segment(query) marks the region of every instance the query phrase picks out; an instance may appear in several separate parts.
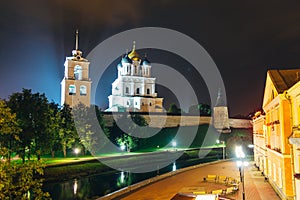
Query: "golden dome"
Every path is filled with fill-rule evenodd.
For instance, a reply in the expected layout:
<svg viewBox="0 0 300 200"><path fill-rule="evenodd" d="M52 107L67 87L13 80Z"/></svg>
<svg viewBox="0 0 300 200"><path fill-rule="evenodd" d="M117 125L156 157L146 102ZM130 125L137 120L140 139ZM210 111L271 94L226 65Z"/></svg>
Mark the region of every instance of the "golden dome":
<svg viewBox="0 0 300 200"><path fill-rule="evenodd" d="M139 55L135 50L135 40L133 43L133 47L132 51L128 54L128 57L132 60L137 61L141 60L141 59Z"/></svg>

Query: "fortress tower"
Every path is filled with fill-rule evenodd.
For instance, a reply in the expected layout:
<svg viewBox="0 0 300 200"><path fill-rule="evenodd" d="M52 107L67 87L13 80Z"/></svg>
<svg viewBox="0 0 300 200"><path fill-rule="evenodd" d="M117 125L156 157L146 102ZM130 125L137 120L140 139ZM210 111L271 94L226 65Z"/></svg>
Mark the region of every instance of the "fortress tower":
<svg viewBox="0 0 300 200"><path fill-rule="evenodd" d="M223 133L227 133L231 132L229 124L228 108L225 102L226 102L223 95L222 94L220 89L219 88L216 104L214 108L213 118L214 126L218 131Z"/></svg>

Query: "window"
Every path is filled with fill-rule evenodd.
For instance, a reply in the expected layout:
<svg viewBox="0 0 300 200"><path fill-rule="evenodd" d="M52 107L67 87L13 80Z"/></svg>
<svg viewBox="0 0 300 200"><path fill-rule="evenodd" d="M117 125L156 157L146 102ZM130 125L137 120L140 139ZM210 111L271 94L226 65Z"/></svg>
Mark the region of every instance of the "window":
<svg viewBox="0 0 300 200"><path fill-rule="evenodd" d="M147 90L147 94L150 94L150 89L148 88Z"/></svg>
<svg viewBox="0 0 300 200"><path fill-rule="evenodd" d="M128 107L130 104L130 102L128 100L127 103Z"/></svg>
<svg viewBox="0 0 300 200"><path fill-rule="evenodd" d="M74 69L74 76L75 80L82 80L82 67L78 65L76 65Z"/></svg>
<svg viewBox="0 0 300 200"><path fill-rule="evenodd" d="M74 85L69 85L69 95L76 95L76 86Z"/></svg>
<svg viewBox="0 0 300 200"><path fill-rule="evenodd" d="M151 101L149 105L152 106L152 105Z"/></svg>
<svg viewBox="0 0 300 200"><path fill-rule="evenodd" d="M127 94L129 94L129 89L130 88L126 87L125 92Z"/></svg>
<svg viewBox="0 0 300 200"><path fill-rule="evenodd" d="M136 90L136 94L140 94L140 88L137 88Z"/></svg>
<svg viewBox="0 0 300 200"><path fill-rule="evenodd" d="M80 94L81 96L85 96L87 93L86 89L87 91L87 89L85 85L81 85L80 88Z"/></svg>

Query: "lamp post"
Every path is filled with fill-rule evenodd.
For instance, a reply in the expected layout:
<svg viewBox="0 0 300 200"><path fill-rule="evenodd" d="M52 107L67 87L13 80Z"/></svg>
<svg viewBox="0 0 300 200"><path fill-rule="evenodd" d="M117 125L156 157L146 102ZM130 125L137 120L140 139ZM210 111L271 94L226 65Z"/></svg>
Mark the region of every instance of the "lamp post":
<svg viewBox="0 0 300 200"><path fill-rule="evenodd" d="M248 166L249 163L245 160L244 161L245 155L243 151L241 146L237 146L236 149L235 148L237 159L238 157L237 165L239 169L240 176L240 180L242 183L242 199L245 200L245 191L244 182L245 184L244 175L244 167Z"/></svg>
<svg viewBox="0 0 300 200"><path fill-rule="evenodd" d="M226 146L225 141L216 140L216 143L219 144L221 143L222 147L222 157L224 161L226 156L225 153L225 148Z"/></svg>
<svg viewBox="0 0 300 200"><path fill-rule="evenodd" d="M76 159L78 159L78 155L80 151L80 149L79 148L75 148L74 150L75 156L76 154Z"/></svg>
<svg viewBox="0 0 300 200"><path fill-rule="evenodd" d="M172 141L172 145L174 149L175 151L176 149L177 144L176 141Z"/></svg>

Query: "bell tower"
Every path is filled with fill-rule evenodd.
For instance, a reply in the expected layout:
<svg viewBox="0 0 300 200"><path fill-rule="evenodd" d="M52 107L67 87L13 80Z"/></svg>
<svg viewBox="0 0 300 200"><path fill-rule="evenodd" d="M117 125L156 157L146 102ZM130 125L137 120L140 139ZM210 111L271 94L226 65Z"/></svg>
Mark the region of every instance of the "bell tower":
<svg viewBox="0 0 300 200"><path fill-rule="evenodd" d="M64 77L61 83L61 105L67 104L71 107L73 107L80 103L90 107L90 100L91 84L92 82L89 77L89 64L88 60L82 57L82 52L78 48L78 30L76 30L75 45L75 50L72 51L72 57L67 57L64 64L65 68Z"/></svg>

